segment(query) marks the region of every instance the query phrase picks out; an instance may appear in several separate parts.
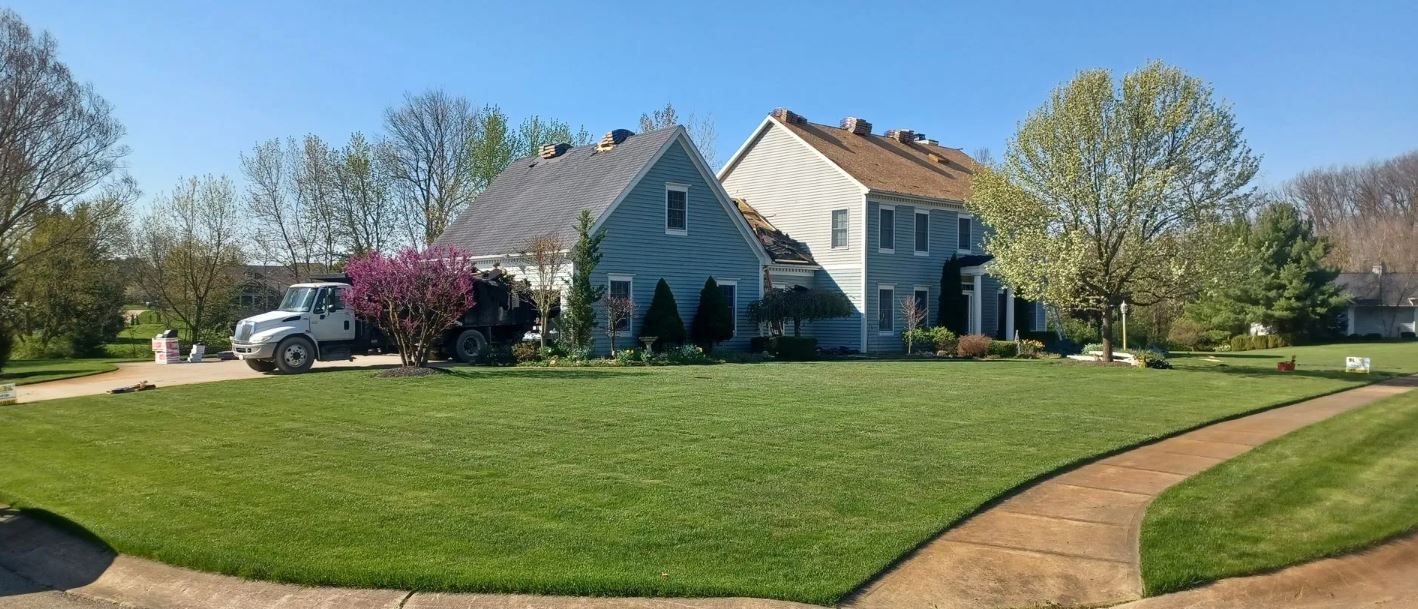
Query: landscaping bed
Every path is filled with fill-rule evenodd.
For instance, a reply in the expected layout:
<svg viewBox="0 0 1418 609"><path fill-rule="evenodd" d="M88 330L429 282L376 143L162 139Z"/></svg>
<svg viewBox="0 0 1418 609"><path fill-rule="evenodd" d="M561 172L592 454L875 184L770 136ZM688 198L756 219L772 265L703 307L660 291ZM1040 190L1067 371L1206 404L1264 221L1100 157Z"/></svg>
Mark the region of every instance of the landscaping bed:
<svg viewBox="0 0 1418 609"><path fill-rule="evenodd" d="M1237 359L1225 366L1180 357L1179 371L1063 366L1054 361L858 361L590 369L458 368L452 374L381 380L371 371L336 372L180 387L128 396L97 396L0 409L0 444L10 449L0 475L0 499L60 514L122 551L194 568L289 582L412 589L606 595L753 596L834 603L905 553L993 498L1059 467L1209 421L1377 379L1313 372L1304 353L1299 374L1276 373L1270 359ZM1418 357L1375 353L1376 369L1418 371Z"/></svg>

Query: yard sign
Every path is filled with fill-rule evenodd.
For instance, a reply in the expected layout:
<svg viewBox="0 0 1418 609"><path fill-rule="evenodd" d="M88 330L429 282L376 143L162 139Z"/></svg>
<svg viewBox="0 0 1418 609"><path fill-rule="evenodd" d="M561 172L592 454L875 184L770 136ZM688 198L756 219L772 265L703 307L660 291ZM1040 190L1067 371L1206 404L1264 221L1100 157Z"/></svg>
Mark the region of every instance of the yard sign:
<svg viewBox="0 0 1418 609"><path fill-rule="evenodd" d="M17 400L16 384L11 383L0 384L0 405L14 404Z"/></svg>
<svg viewBox="0 0 1418 609"><path fill-rule="evenodd" d="M1366 357L1346 357L1346 361L1345 368L1346 372L1370 373L1370 358Z"/></svg>

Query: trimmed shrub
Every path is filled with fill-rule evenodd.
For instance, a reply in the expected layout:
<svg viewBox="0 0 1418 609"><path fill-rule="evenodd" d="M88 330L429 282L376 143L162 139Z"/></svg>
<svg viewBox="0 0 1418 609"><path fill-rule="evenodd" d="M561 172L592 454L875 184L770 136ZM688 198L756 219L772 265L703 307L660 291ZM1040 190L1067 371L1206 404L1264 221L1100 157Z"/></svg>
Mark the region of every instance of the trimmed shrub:
<svg viewBox="0 0 1418 609"><path fill-rule="evenodd" d="M729 304L713 277L709 277L701 290L698 307L691 329L691 336L694 342L705 351L711 351L718 342L732 338L734 330L732 315Z"/></svg>
<svg viewBox="0 0 1418 609"><path fill-rule="evenodd" d="M523 363L539 361L542 357L542 353L539 343L532 341L521 341L511 347L511 357L518 363Z"/></svg>
<svg viewBox="0 0 1418 609"><path fill-rule="evenodd" d="M1133 353L1135 367L1157 369L1172 369L1171 365L1162 353L1148 349L1144 349Z"/></svg>
<svg viewBox="0 0 1418 609"><path fill-rule="evenodd" d="M1230 351L1234 352L1247 351L1251 349L1250 337L1246 335L1237 335L1230 338Z"/></svg>
<svg viewBox="0 0 1418 609"><path fill-rule="evenodd" d="M1281 336L1274 334L1266 335L1266 339L1267 344L1266 348L1271 349L1279 348L1285 346Z"/></svg>
<svg viewBox="0 0 1418 609"><path fill-rule="evenodd" d="M1021 339L1018 343L1019 357L1028 358L1033 358L1040 357L1044 350L1044 344L1040 341L1029 339Z"/></svg>
<svg viewBox="0 0 1418 609"><path fill-rule="evenodd" d="M1363 339L1367 341L1375 341L1382 340L1382 334L1378 333L1368 333L1363 335Z"/></svg>
<svg viewBox="0 0 1418 609"><path fill-rule="evenodd" d="M1185 350L1196 350L1205 342L1203 334L1204 330L1201 324L1193 320L1184 317L1174 320L1168 332L1167 340Z"/></svg>
<svg viewBox="0 0 1418 609"><path fill-rule="evenodd" d="M959 339L956 352L958 356L972 358L982 358L989 354L990 349L993 339L987 335L977 334L963 336Z"/></svg>
<svg viewBox="0 0 1418 609"><path fill-rule="evenodd" d="M1411 340L1415 339L1418 335L1415 334L1415 332L1400 332L1400 338L1404 339Z"/></svg>
<svg viewBox="0 0 1418 609"><path fill-rule="evenodd" d="M641 324L639 337L657 337L653 347L658 351L682 345L686 337L685 327L678 310L673 293L665 280L661 278L657 283L651 303Z"/></svg>
<svg viewBox="0 0 1418 609"><path fill-rule="evenodd" d="M1013 341L1001 340L992 340L987 347L987 355L1003 358L1012 358L1016 356L1018 352L1018 347Z"/></svg>
<svg viewBox="0 0 1418 609"><path fill-rule="evenodd" d="M1269 340L1268 336L1260 335L1251 336L1249 340L1251 350L1260 350L1269 348Z"/></svg>
<svg viewBox="0 0 1418 609"><path fill-rule="evenodd" d="M1090 354L1094 352L1102 352L1104 348L1101 343L1086 343L1081 349L1082 354Z"/></svg>
<svg viewBox="0 0 1418 609"><path fill-rule="evenodd" d="M934 348L938 352L945 352L952 355L956 353L959 339L957 335L949 329L943 326L939 326L931 329L932 334L931 341Z"/></svg>
<svg viewBox="0 0 1418 609"><path fill-rule="evenodd" d="M918 328L911 330L903 330L901 336L903 347L907 348L908 353L913 352L934 350L934 334L931 328Z"/></svg>
<svg viewBox="0 0 1418 609"><path fill-rule="evenodd" d="M769 351L770 347L770 341L772 337L768 336L755 336L750 339L750 351L754 353L761 353Z"/></svg>
<svg viewBox="0 0 1418 609"><path fill-rule="evenodd" d="M817 353L817 339L810 337L775 336L770 342L770 353L783 360L804 361L816 359Z"/></svg>

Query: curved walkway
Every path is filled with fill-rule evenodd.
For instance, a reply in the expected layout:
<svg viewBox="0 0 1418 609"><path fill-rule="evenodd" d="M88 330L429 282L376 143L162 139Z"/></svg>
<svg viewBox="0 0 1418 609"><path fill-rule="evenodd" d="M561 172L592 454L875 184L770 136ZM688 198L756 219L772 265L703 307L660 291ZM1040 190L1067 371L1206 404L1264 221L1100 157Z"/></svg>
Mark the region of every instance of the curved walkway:
<svg viewBox="0 0 1418 609"><path fill-rule="evenodd" d="M1139 564L1139 531L1147 505L1166 489L1195 474L1289 432L1330 417L1418 387L1418 377L1409 376L1349 390L1209 426L1106 458L1050 478L980 513L949 530L864 587L847 605L861 609L920 607L992 609L1010 607L1111 605L1140 598L1143 590Z"/></svg>
<svg viewBox="0 0 1418 609"><path fill-rule="evenodd" d="M53 399L102 394L111 389L146 381L156 385L160 389L168 386L265 377L270 376L251 370L246 363L235 360L222 361L206 360L200 363L160 364L153 362L126 362L117 364L119 370L25 385L18 387L18 402L25 403ZM397 355L363 356L349 362L315 362L315 370L397 366L400 360Z"/></svg>
<svg viewBox="0 0 1418 609"><path fill-rule="evenodd" d="M1418 377L1403 377L1216 424L1070 470L1018 493L942 534L869 583L845 605L850 608L991 608L1116 604L1140 598L1138 536L1142 515L1153 498L1175 483L1285 433L1389 396L1418 388ZM0 566L41 589L63 590L77 596L150 609L264 609L268 608L437 609L808 609L811 605L752 598L602 598L519 595L414 593L405 591L302 587L192 571L109 552L58 528L12 511L0 509ZM1385 582L1406 577L1411 589L1418 580L1418 540L1408 539L1359 555L1304 565L1269 575L1229 580L1198 590L1141 601L1135 609L1292 606L1321 607L1407 606L1385 602L1399 588L1385 589ZM1317 600L1344 598L1340 604L1297 604L1299 596Z"/></svg>

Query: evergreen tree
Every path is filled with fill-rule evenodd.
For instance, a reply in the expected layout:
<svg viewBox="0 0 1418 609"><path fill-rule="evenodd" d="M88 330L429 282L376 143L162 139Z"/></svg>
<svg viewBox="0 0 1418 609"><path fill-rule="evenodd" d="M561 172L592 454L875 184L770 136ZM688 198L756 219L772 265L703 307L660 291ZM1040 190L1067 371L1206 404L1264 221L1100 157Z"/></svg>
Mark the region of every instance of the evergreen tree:
<svg viewBox="0 0 1418 609"><path fill-rule="evenodd" d="M1256 218L1250 240L1254 273L1251 279L1238 286L1235 299L1246 307L1249 321L1261 324L1278 333L1303 338L1322 338L1334 327L1334 321L1348 301L1334 281L1339 272L1323 262L1333 246L1327 239L1315 235L1312 222L1302 217L1295 205L1281 202L1267 205Z"/></svg>
<svg viewBox="0 0 1418 609"><path fill-rule="evenodd" d="M961 263L957 257L953 255L943 266L939 293L937 325L945 327L955 334L962 336L968 333L967 322L967 313L963 299Z"/></svg>
<svg viewBox="0 0 1418 609"><path fill-rule="evenodd" d="M604 295L605 286L593 286L592 276L602 257L600 245L606 235L604 230L591 234L593 220L589 211L583 208L578 218L576 229L578 238L571 255L572 270L566 308L562 311L560 323L564 338L573 350L591 349L596 318L594 306Z"/></svg>
<svg viewBox="0 0 1418 609"><path fill-rule="evenodd" d="M706 281L701 291L698 307L691 329L691 336L695 343L707 352L712 350L715 343L732 338L734 329L732 315L729 304L712 275Z"/></svg>
<svg viewBox="0 0 1418 609"><path fill-rule="evenodd" d="M659 351L671 346L683 345L686 337L685 327L672 292L665 280L661 278L657 283L652 300L640 328L639 337L657 337L654 348Z"/></svg>

